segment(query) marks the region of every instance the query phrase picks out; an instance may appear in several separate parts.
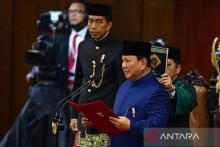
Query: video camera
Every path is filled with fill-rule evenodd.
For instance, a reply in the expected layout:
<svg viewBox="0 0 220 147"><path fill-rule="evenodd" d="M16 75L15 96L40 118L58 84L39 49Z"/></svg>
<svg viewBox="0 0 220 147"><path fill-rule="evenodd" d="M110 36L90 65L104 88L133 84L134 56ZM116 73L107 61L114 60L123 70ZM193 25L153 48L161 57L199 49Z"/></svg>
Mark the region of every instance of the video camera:
<svg viewBox="0 0 220 147"><path fill-rule="evenodd" d="M49 12L42 13L40 17L37 21L37 27L40 34L37 38L35 42L33 42L31 50L26 51L25 56L25 61L28 65L33 66L37 66L39 67L39 71L37 76L46 80L48 80L54 77L56 73L57 63L57 52L58 48L57 35L56 33L63 34L67 33L69 26L67 14L65 12L57 11L47 11Z"/></svg>
<svg viewBox="0 0 220 147"><path fill-rule="evenodd" d="M37 26L40 31L54 32L57 31L62 32L66 32L69 27L68 18L68 16L66 12L58 11L47 11L49 12L42 13L39 19L38 21L37 19Z"/></svg>

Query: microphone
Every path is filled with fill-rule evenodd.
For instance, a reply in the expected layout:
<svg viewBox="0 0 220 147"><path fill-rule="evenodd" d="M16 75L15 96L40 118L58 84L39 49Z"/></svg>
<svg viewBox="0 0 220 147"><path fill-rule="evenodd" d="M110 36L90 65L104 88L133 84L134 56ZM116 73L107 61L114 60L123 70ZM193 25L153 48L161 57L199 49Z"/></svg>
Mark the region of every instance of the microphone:
<svg viewBox="0 0 220 147"><path fill-rule="evenodd" d="M91 79L84 84L74 91L72 92L61 100L57 105L56 112L54 119L52 121L52 131L55 136L58 132L59 131L63 130L64 126L63 127L62 119L63 119L61 111L63 110L64 105L70 101L74 98L79 94L80 94L81 90L84 90L92 84ZM68 98L72 96L72 98L68 99ZM60 110L60 106L62 106L61 108ZM63 105L60 104L64 103L63 104Z"/></svg>
<svg viewBox="0 0 220 147"><path fill-rule="evenodd" d="M54 119L52 121L52 131L54 135L55 135L60 131L64 129L62 113L64 106L69 102L75 98L75 96L76 96L81 93L82 89L83 91L86 90L89 86L93 85L91 86L95 85L95 81L99 78L103 78L104 70L101 74L95 77L95 76L94 72L90 77L90 80L89 80L84 84L79 87L79 88L72 92L61 100L57 105L56 112ZM103 66L104 68L105 66L104 62L105 56L105 54L102 54L100 61L100 62ZM68 98L71 97L70 99ZM95 69L95 66L94 67Z"/></svg>

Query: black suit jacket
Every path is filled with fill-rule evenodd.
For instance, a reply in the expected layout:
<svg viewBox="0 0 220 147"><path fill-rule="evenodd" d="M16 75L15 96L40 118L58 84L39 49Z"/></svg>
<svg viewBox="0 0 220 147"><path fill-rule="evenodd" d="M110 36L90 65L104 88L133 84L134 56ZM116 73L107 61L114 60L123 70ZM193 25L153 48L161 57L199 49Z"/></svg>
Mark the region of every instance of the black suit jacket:
<svg viewBox="0 0 220 147"><path fill-rule="evenodd" d="M55 49L57 61L57 66L55 82L59 84L60 85L67 86L68 74L68 56L69 40L69 33L68 35L62 36L58 36L56 39L56 45Z"/></svg>
<svg viewBox="0 0 220 147"><path fill-rule="evenodd" d="M61 85L66 86L67 86L68 78L69 74L68 70L68 66L69 50L69 39L71 32L70 30L66 35L58 36L56 38L55 50L57 59L57 71L55 81ZM85 37L86 39L89 35L89 34L88 31Z"/></svg>
<svg viewBox="0 0 220 147"><path fill-rule="evenodd" d="M91 37L88 37L80 44L78 54L76 70L76 76L74 86L74 91L78 88L89 80L90 80L90 76L93 72L93 66L92 61L95 61L96 65L95 74L96 79L97 77L96 83L98 84L101 78L100 77L102 68L102 64L100 62L101 56L105 53L105 57L104 61L105 65L105 69L102 81L100 87L98 88L91 86L83 90L81 90L80 95L74 98L74 102L81 104L97 100L101 100L111 108L113 106L117 89L120 84L125 80L123 71L122 70L122 62L121 58L122 48L122 43L108 35L107 37L102 40L98 42L94 41ZM77 118L77 112L73 112L73 118Z"/></svg>

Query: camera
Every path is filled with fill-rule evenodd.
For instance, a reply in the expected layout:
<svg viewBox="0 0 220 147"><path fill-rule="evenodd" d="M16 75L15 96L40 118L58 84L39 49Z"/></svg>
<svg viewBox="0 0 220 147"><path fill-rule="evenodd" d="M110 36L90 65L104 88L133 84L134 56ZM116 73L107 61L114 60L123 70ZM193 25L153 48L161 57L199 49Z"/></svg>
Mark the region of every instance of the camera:
<svg viewBox="0 0 220 147"><path fill-rule="evenodd" d="M43 80L52 80L54 79L56 74L58 61L57 62L59 48L58 47L59 43L57 41L58 35L56 34L62 35L68 32L69 27L67 14L65 12L57 11L47 11L49 12L42 13L37 21L37 27L40 34L36 39L36 41L32 43L32 49L28 50L25 54L25 61L28 65L33 66L38 66L39 70L36 75L38 79Z"/></svg>
<svg viewBox="0 0 220 147"><path fill-rule="evenodd" d="M69 28L68 16L66 12L58 11L47 11L49 12L45 12L41 14L39 19L37 21L37 27L39 31L55 32L55 31L59 32L63 32L65 33Z"/></svg>

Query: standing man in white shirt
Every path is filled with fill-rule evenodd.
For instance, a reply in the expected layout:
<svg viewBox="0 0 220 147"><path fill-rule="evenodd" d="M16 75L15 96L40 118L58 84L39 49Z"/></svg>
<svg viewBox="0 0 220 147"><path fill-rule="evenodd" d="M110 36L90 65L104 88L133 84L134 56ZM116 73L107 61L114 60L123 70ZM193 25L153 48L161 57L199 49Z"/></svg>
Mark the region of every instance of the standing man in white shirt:
<svg viewBox="0 0 220 147"><path fill-rule="evenodd" d="M68 69L69 73L68 82L68 87L71 91L73 86L75 77L75 70L79 44L84 40L87 35L88 30L87 25L87 5L85 1L81 0L73 0L69 6L68 11L68 17L69 23L71 27L71 33L69 37L69 41L68 60Z"/></svg>
<svg viewBox="0 0 220 147"><path fill-rule="evenodd" d="M69 92L71 92L74 84L75 76L76 63L77 59L78 51L79 44L88 36L88 30L87 23L88 19L87 10L87 2L84 0L72 0L68 8L68 18L70 26L70 30L71 29L64 39L65 40L60 42L64 43L63 48L60 53L60 59L63 69L67 69L65 70L67 74L63 74L63 78L67 80L68 81L64 82L67 87ZM74 137L73 136L72 132L68 130L68 126L65 126L64 135L65 133L64 138L60 140L60 146L67 147L72 146ZM66 113L65 118L66 121L69 120L68 116L68 107L67 105L64 109L65 113ZM65 125L70 123L66 122Z"/></svg>

